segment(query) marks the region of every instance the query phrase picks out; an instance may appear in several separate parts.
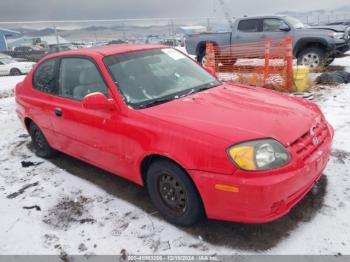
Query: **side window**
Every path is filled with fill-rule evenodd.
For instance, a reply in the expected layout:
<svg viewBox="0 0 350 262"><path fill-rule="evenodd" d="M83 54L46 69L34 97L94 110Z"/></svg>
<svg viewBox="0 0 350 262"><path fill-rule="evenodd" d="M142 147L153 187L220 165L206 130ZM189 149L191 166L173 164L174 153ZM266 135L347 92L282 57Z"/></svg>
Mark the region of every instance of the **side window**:
<svg viewBox="0 0 350 262"><path fill-rule="evenodd" d="M249 20L244 20L240 21L238 25L238 29L239 31L248 32L259 32L259 19L247 19Z"/></svg>
<svg viewBox="0 0 350 262"><path fill-rule="evenodd" d="M282 25L288 27L288 25L283 21L279 19L272 18L270 19L264 19L263 24L263 31L266 32L279 32Z"/></svg>
<svg viewBox="0 0 350 262"><path fill-rule="evenodd" d="M34 74L33 81L33 87L38 90L44 92L53 94L57 94L56 82L55 75L55 69L57 60L55 59L50 59L39 65Z"/></svg>
<svg viewBox="0 0 350 262"><path fill-rule="evenodd" d="M59 77L59 95L63 97L71 98L77 100L81 100L87 95L94 92L99 92L104 94L108 97L108 89L99 71L94 63L88 59L82 58L63 58L61 61Z"/></svg>

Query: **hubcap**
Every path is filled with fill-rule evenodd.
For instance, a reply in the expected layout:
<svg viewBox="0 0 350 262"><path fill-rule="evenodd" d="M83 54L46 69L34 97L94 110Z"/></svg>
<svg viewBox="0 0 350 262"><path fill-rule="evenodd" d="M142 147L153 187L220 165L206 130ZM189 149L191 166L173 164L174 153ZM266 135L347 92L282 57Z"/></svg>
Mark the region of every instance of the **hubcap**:
<svg viewBox="0 0 350 262"><path fill-rule="evenodd" d="M305 54L302 58L302 65L309 66L311 68L315 68L319 66L320 66L320 58L318 54L310 52L310 53Z"/></svg>
<svg viewBox="0 0 350 262"><path fill-rule="evenodd" d="M172 175L164 173L158 179L158 189L160 197L164 205L166 206L174 212L178 214L182 214L186 211L187 207L187 197L184 189L182 186Z"/></svg>

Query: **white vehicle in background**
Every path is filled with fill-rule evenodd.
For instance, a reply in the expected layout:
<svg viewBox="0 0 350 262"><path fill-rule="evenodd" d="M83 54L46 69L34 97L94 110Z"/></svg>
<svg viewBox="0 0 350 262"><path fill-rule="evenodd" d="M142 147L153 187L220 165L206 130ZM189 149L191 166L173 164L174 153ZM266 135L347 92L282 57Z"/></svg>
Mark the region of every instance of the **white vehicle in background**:
<svg viewBox="0 0 350 262"><path fill-rule="evenodd" d="M12 57L6 54L0 53L0 59L5 58L13 59L12 58Z"/></svg>
<svg viewBox="0 0 350 262"><path fill-rule="evenodd" d="M13 76L18 75L27 74L33 67L36 63L32 62L19 62L11 58L1 56L0 59L0 76L9 75Z"/></svg>

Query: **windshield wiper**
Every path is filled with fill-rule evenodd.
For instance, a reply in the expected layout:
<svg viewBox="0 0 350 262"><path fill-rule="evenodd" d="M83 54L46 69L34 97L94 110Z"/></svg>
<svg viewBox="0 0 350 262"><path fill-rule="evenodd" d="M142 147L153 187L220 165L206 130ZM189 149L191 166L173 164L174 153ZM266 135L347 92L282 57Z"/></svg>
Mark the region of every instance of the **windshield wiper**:
<svg viewBox="0 0 350 262"><path fill-rule="evenodd" d="M178 97L171 97L169 98L164 98L153 100L149 102L141 104L137 107L142 108L150 107L165 103L173 100L177 98Z"/></svg>
<svg viewBox="0 0 350 262"><path fill-rule="evenodd" d="M205 85L198 88L194 88L189 91L189 92L184 95L185 96L186 96L196 93L204 91L218 86L222 84L219 81L218 83L214 82L215 83L210 83Z"/></svg>

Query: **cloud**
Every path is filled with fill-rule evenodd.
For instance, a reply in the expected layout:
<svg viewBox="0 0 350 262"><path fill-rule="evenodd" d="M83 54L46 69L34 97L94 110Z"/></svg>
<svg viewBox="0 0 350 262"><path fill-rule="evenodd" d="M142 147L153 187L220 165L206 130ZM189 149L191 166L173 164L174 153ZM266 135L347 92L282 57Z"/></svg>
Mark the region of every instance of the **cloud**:
<svg viewBox="0 0 350 262"><path fill-rule="evenodd" d="M7 21L42 20L103 19L145 18L164 17L193 17L216 16L224 16L218 0L97 0L63 0L57 1L51 0L33 0L29 1L17 0L0 0L0 21ZM328 9L333 9L348 3L348 0L311 0L307 1L303 0L263 0L226 0L226 9L230 9L234 16L262 14L270 14L278 11L293 10Z"/></svg>

